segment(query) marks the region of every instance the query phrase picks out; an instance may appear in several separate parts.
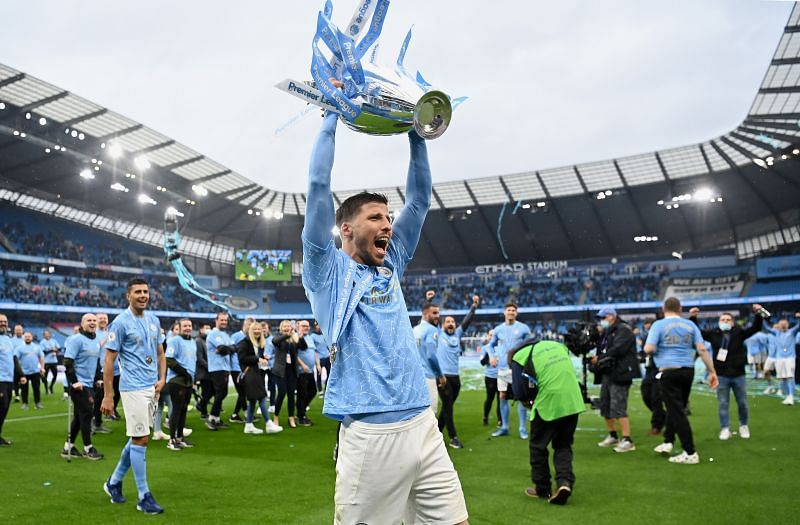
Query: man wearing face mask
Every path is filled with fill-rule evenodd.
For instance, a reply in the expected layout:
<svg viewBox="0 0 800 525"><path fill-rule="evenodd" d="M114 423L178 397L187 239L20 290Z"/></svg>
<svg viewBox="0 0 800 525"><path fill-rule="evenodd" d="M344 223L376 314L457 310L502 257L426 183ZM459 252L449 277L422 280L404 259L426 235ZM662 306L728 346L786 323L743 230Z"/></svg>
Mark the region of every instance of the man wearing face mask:
<svg viewBox="0 0 800 525"><path fill-rule="evenodd" d="M752 308L756 315L751 326L744 328L735 325L732 314L724 313L720 316L717 327L709 330L701 330L703 339L711 343L713 364L719 378L719 385L717 389L718 411L721 429L719 435L719 440L728 440L731 436L729 425L729 403L730 393L732 389L737 403L739 422L739 434L741 438L746 439L750 438L750 431L748 425L748 409L746 383L747 346L744 341L762 330L763 322L763 317L757 313L763 309L760 305L756 304ZM690 320L699 325L697 317L700 311L697 307L690 309Z"/></svg>
<svg viewBox="0 0 800 525"><path fill-rule="evenodd" d="M619 453L634 451L635 446L631 437L630 422L627 412L628 396L633 379L641 377L636 347L636 340L630 325L619 319L614 308L606 305L596 314L603 334L598 347L597 355L591 359L601 377L600 411L606 422L609 433L605 439L598 443L598 446L607 447L614 445L614 450ZM618 420L622 436L620 440L617 436L616 425Z"/></svg>

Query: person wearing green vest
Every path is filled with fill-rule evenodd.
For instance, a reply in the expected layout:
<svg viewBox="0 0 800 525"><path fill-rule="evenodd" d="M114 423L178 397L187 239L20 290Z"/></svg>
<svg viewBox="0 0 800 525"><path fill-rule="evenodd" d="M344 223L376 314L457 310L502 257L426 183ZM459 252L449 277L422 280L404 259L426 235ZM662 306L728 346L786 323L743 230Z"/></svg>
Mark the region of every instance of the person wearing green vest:
<svg viewBox="0 0 800 525"><path fill-rule="evenodd" d="M531 478L535 486L525 489L529 497L546 498L553 504L564 505L571 494L574 483L572 444L579 416L585 409L584 403L573 364L566 346L556 341L541 341L531 338L519 344L512 357L512 369L527 376L528 382L536 385L532 394L521 401L533 405L529 415L531 420L529 443L531 471ZM551 476L548 459L548 445L552 445L557 491L551 493Z"/></svg>

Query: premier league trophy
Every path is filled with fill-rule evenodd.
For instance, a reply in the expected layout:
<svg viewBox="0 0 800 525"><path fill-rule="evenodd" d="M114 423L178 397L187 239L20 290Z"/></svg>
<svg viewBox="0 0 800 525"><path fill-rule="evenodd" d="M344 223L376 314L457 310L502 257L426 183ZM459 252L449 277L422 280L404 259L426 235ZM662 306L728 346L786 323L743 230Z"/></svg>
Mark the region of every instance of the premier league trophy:
<svg viewBox="0 0 800 525"><path fill-rule="evenodd" d="M317 31L312 43L313 54L311 67L312 81L285 80L275 85L281 90L327 110L338 113L345 124L355 131L376 135L393 135L407 132L413 127L420 136L426 139L433 139L442 135L449 125L453 111L466 97L452 100L441 91L433 90L418 72L413 79L402 64L412 31L407 34L394 69L377 66L375 60L377 45L389 5L389 0L361 0L344 34L331 21L333 7L331 0L327 0L323 11L318 14ZM325 57L318 45L321 39L333 55L330 60ZM361 60L371 48L371 55L368 61Z"/></svg>

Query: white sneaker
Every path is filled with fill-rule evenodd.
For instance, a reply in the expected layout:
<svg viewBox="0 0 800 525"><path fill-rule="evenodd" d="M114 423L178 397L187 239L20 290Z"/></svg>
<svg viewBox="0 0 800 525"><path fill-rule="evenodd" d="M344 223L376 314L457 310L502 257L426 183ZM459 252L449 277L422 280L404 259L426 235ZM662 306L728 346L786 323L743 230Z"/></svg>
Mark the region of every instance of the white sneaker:
<svg viewBox="0 0 800 525"><path fill-rule="evenodd" d="M788 394L782 402L783 405L794 405L794 400L793 395L790 394L789 396Z"/></svg>
<svg viewBox="0 0 800 525"><path fill-rule="evenodd" d="M664 442L666 443L662 443L654 448L654 451L657 453L666 455L671 453L673 449L673 445L672 443L668 443Z"/></svg>
<svg viewBox="0 0 800 525"><path fill-rule="evenodd" d="M731 433L729 429L730 428L724 427L726 428L722 428L719 434L719 439L722 440L727 440L731 437Z"/></svg>
<svg viewBox="0 0 800 525"><path fill-rule="evenodd" d="M766 395L769 395L775 393L775 389L773 387L769 386L762 392Z"/></svg>
<svg viewBox="0 0 800 525"><path fill-rule="evenodd" d="M633 442L627 439L622 439L617 446L614 447L614 451L618 453L624 453L633 451L637 450Z"/></svg>
<svg viewBox="0 0 800 525"><path fill-rule="evenodd" d="M163 440L168 440L170 436L166 434L160 430L156 430L153 434L152 438L154 441Z"/></svg>
<svg viewBox="0 0 800 525"><path fill-rule="evenodd" d="M700 461L699 454L696 452L690 455L684 451L679 454L675 456L670 457L668 461L672 463L681 464L699 464Z"/></svg>
<svg viewBox="0 0 800 525"><path fill-rule="evenodd" d="M186 437L190 436L192 434L193 430L189 428L184 428L183 431L183 436Z"/></svg>
<svg viewBox="0 0 800 525"><path fill-rule="evenodd" d="M605 439L598 443L596 444L600 447L604 447L605 448L613 446L611 445L615 445L618 443L618 439L611 436L612 435L607 435Z"/></svg>
<svg viewBox="0 0 800 525"><path fill-rule="evenodd" d="M741 425L739 428L739 434L742 439L748 439L750 438L750 434L749 427L746 425Z"/></svg>
<svg viewBox="0 0 800 525"><path fill-rule="evenodd" d="M244 429L244 433L247 434L262 434L265 432L264 431L254 426L253 423L245 423Z"/></svg>
<svg viewBox="0 0 800 525"><path fill-rule="evenodd" d="M281 432L283 429L283 427L276 424L271 420L266 421L265 429L267 434L273 434Z"/></svg>

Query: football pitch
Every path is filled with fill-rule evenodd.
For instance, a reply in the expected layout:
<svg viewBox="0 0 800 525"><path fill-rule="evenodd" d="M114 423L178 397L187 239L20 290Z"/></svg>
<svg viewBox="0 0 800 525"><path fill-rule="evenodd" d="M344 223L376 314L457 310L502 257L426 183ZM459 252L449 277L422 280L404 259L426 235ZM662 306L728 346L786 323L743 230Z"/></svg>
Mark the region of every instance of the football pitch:
<svg viewBox="0 0 800 525"><path fill-rule="evenodd" d="M464 391L456 404L456 421L465 449L449 451L461 479L472 524L657 523L701 524L732 523L796 524L795 490L800 474L800 406L782 406L778 397L754 396L750 398L751 439L744 440L735 435L727 442L719 441L715 398L701 387L691 395L691 418L701 465L672 465L652 451L661 438L647 436L649 414L640 399L637 382L631 391L630 408L636 451L622 455L595 445L605 434L603 420L591 410L581 415L574 446L576 481L573 496L564 508L526 497L522 491L531 484L527 442L516 436L516 410L511 409L511 437L490 438L491 427L481 426L483 391ZM101 486L112 470L125 440L123 422L106 422L114 433L94 436L96 447L107 456L103 461L73 460L71 464L59 457L67 426L67 405L59 395L43 397L44 410L23 412L18 403L12 404L3 434L14 446L0 448L0 507L5 523L138 523L142 522L199 523L331 524L333 519L334 464L332 454L337 424L321 416L321 399L313 401L310 412L314 427L290 429L276 435L244 436L242 425L230 423L230 429L213 432L206 429L196 412L189 412L188 422L196 448L175 452L166 449L164 441L151 442L147 457L149 486L166 513L147 517L136 511L136 487L130 472L123 483L127 504L111 505ZM227 419L236 396L232 392L225 404ZM736 409L732 407L732 431L737 429Z"/></svg>

